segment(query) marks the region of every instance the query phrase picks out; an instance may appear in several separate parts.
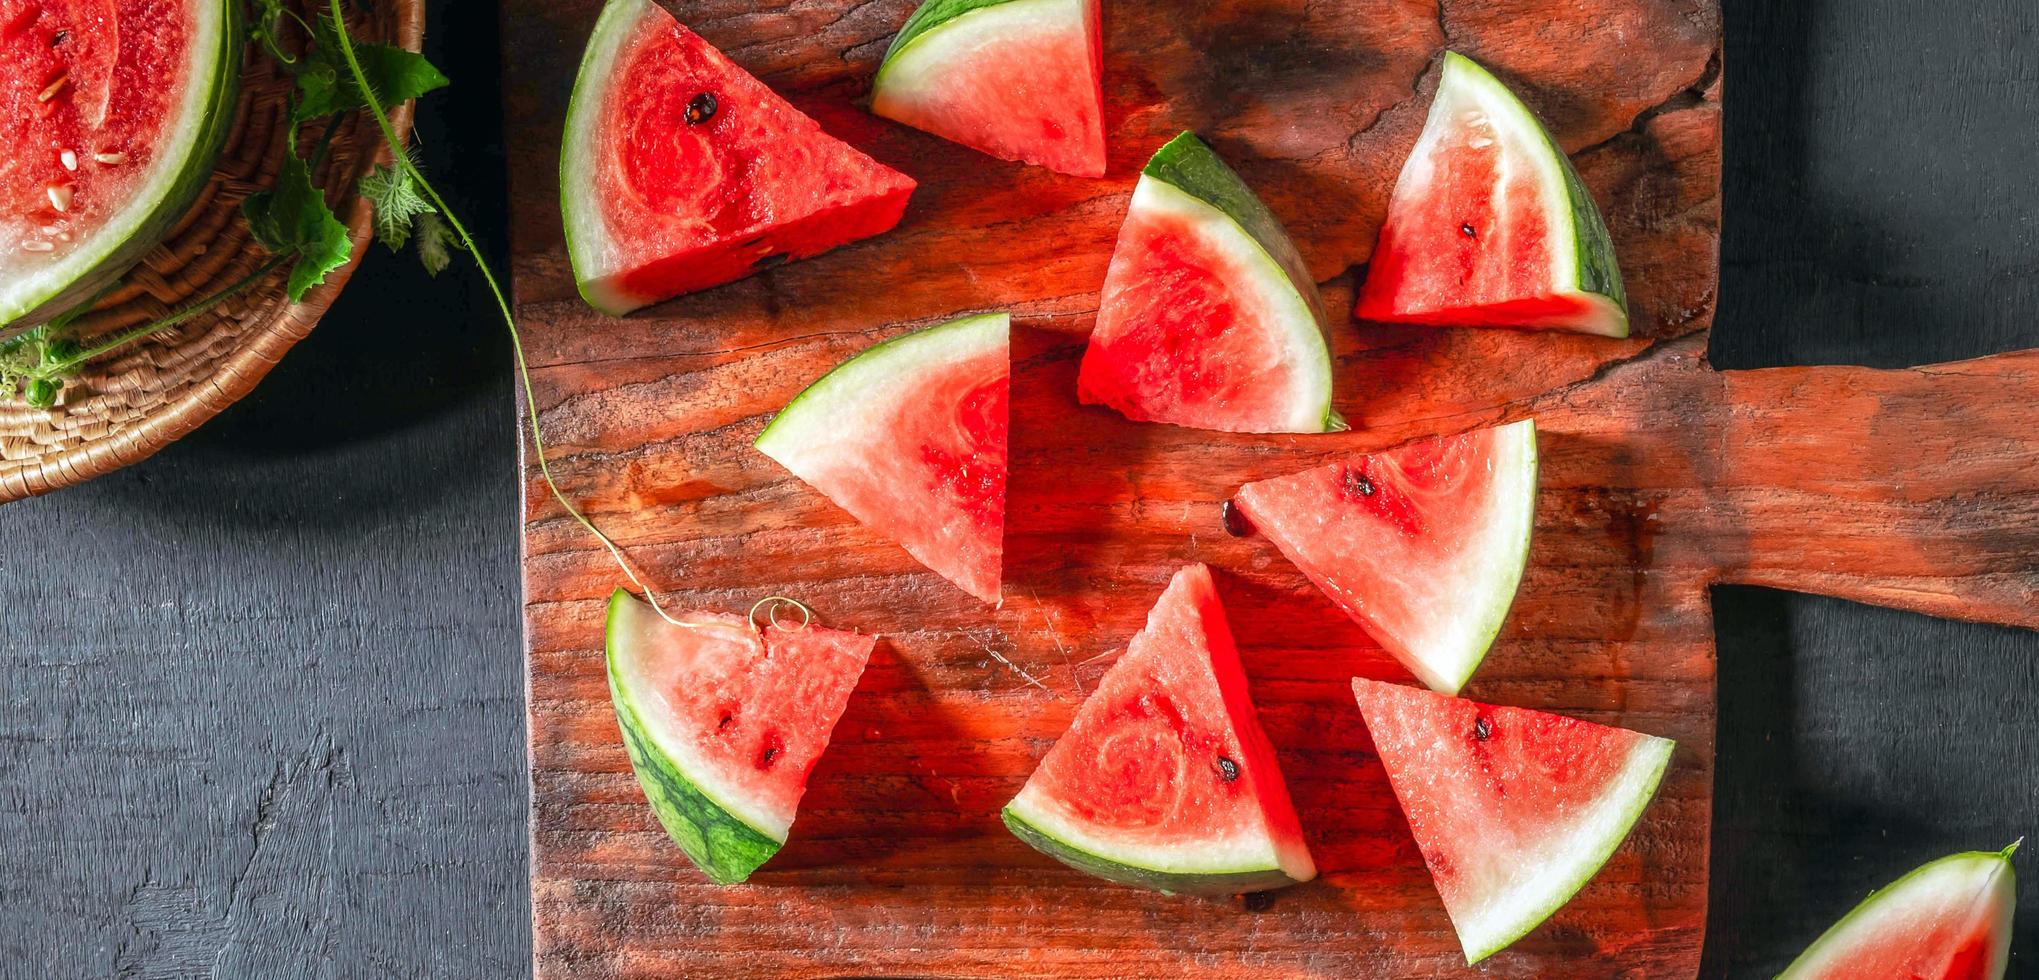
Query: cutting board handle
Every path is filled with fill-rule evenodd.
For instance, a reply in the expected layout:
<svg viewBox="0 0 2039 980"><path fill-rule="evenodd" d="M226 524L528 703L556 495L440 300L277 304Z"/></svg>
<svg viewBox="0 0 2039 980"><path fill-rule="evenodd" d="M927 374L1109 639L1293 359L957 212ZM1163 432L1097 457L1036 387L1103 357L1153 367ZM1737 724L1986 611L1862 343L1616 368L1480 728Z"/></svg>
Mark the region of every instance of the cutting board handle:
<svg viewBox="0 0 2039 980"><path fill-rule="evenodd" d="M2039 350L1901 370L1823 367L1726 372L1716 491L1720 494L1722 580L1822 594L1953 618L2039 628Z"/></svg>

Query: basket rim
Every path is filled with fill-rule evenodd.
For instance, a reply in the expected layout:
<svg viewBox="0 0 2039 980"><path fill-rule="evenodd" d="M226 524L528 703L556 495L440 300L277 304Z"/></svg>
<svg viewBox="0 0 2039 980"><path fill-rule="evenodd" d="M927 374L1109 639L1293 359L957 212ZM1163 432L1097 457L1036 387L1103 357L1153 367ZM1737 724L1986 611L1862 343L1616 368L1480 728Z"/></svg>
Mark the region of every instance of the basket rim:
<svg viewBox="0 0 2039 980"><path fill-rule="evenodd" d="M331 272L299 302L285 304L262 326L213 363L206 377L136 421L121 426L107 436L23 460L18 468L0 474L0 504L36 496L81 483L144 460L189 433L249 393L293 346L306 337L351 279L374 236L372 203L356 194L345 222L353 242L346 264ZM425 22L425 0L392 0L394 15L390 42L414 52L422 50ZM409 144L415 105L406 103L390 110L389 117L400 143ZM384 164L392 162L388 146L382 144L368 160Z"/></svg>

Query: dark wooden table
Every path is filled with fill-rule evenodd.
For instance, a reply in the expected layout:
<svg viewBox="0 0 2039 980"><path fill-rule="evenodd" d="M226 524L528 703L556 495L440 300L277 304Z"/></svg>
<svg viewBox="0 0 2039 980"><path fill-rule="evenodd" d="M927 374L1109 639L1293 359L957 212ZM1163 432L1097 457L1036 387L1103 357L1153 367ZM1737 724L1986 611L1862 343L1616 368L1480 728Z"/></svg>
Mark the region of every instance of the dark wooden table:
<svg viewBox="0 0 2039 980"><path fill-rule="evenodd" d="M90 485L0 511L0 976L513 977L529 969L521 660L517 628L515 477L506 348L471 274L430 281L407 260L376 253L324 325L251 398L158 459ZM1962 14L1891 0L1728 0L1724 290L1709 356L1723 368L1840 362L1895 367L2039 346L2039 201L2029 166L2039 146L2039 16L2024 0L1970 0ZM1761 590L1717 591L1721 691L1707 976L1767 976L1867 890L1931 856L2039 832L2039 636ZM434 6L430 48L457 84L420 113L426 157L488 240L503 242L494 5L455 0ZM2039 870L2026 875L2013 975L2039 962Z"/></svg>

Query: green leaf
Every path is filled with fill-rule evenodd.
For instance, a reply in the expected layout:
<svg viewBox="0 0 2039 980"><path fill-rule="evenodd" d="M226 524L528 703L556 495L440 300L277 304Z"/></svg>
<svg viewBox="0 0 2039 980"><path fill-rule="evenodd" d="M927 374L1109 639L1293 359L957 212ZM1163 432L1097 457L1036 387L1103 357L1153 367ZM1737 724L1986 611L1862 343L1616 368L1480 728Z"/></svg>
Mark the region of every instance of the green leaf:
<svg viewBox="0 0 2039 980"><path fill-rule="evenodd" d="M423 198L410 169L378 165L359 181L358 191L373 204L374 225L378 239L393 251L402 249L411 236L413 223L419 217L433 212L434 208Z"/></svg>
<svg viewBox="0 0 2039 980"><path fill-rule="evenodd" d="M446 222L435 211L419 215L415 226L417 247L420 260L427 272L435 277L450 264L451 250L463 248Z"/></svg>
<svg viewBox="0 0 2039 980"><path fill-rule="evenodd" d="M253 194L242 207L254 237L265 247L278 254L294 252L297 257L290 270L287 287L291 301L298 302L311 287L323 282L326 274L346 263L351 253L352 244L345 226L339 221L312 182L305 162L293 154L286 156L273 189Z"/></svg>
<svg viewBox="0 0 2039 980"><path fill-rule="evenodd" d="M298 122L367 106L367 99L355 82L339 51L339 43L330 17L321 17L315 26L314 44L306 55L304 68L296 75L301 99L294 116ZM378 106L387 108L448 85L450 81L422 55L389 45L355 41L352 46L369 88L378 95Z"/></svg>

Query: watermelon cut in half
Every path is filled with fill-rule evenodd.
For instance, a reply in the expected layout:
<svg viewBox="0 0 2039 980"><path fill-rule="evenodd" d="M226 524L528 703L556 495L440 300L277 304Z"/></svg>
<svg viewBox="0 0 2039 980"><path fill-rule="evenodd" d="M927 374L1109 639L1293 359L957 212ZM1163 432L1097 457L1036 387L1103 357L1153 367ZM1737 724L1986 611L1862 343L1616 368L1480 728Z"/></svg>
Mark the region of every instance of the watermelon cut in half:
<svg viewBox="0 0 2039 980"><path fill-rule="evenodd" d="M1096 322L1078 374L1081 401L1108 406L1133 419L1236 432L1325 432L1346 427L1331 407L1332 371L1320 296L1299 254L1277 220L1233 171L1193 134L1183 133L1154 154L1138 182L1109 267Z"/></svg>
<svg viewBox="0 0 2039 980"><path fill-rule="evenodd" d="M1594 201L1565 154L1533 114L1505 85L1471 59L1446 51L1439 86L1421 134L1399 176L1356 308L1358 318L1381 322L1558 329L1615 337L1628 336L1626 297L1608 232Z"/></svg>
<svg viewBox="0 0 2039 980"><path fill-rule="evenodd" d="M1352 688L1378 753L1470 964L1513 944L1563 906L1610 859L1653 797L1669 763L1674 745L1670 740L1537 711L1489 705L1411 687L1355 678Z"/></svg>
<svg viewBox="0 0 2039 980"><path fill-rule="evenodd" d="M1422 442L1247 485L1238 490L1234 503L1310 580L1425 684L1442 693L1456 693L1474 673L1502 628L1525 569L1534 521L1538 463L1534 421L1523 421Z"/></svg>
<svg viewBox="0 0 2039 980"><path fill-rule="evenodd" d="M1273 889L1309 880L1317 874L1280 770L1248 694L1244 672L1208 567L1197 563L1177 572L1145 623L1078 711L1076 718L1002 814L1006 824L1022 841L1071 867L1115 881L1174 893L1225 895Z"/></svg>
<svg viewBox="0 0 2039 980"><path fill-rule="evenodd" d="M874 82L872 112L1003 159L1019 161L1078 176L1099 177L1107 170L1101 74L1100 0L927 0L908 20L888 50Z"/></svg>
<svg viewBox="0 0 2039 980"><path fill-rule="evenodd" d="M569 106L561 159L561 195L568 249L582 296L597 309L616 315L681 294L736 280L778 261L808 257L890 229L899 221L915 183L832 136L650 0L609 0L588 43Z"/></svg>
<svg viewBox="0 0 2039 980"><path fill-rule="evenodd" d="M2018 844L1999 852L1968 852L1930 862L1873 894L1824 934L1779 976L1784 980L2001 980L2008 967L2016 893L2011 857Z"/></svg>
<svg viewBox="0 0 2039 980"><path fill-rule="evenodd" d="M962 318L886 341L841 364L794 398L756 439L755 446L843 508L863 524L901 544L915 559L989 605L1000 604L1006 479L1010 359L1008 314L996 313Z"/></svg>
<svg viewBox="0 0 2039 980"><path fill-rule="evenodd" d="M632 767L661 824L692 861L716 883L742 882L785 843L810 772L821 756L876 643L873 637L815 626L759 628L747 617L710 614L680 616L681 626L665 620L646 603L619 589L611 596L607 624L607 665L613 703Z"/></svg>
<svg viewBox="0 0 2039 980"><path fill-rule="evenodd" d="M244 37L240 0L33 0L0 4L0 148L0 327L37 323L86 300L124 273L173 228L205 186L233 121Z"/></svg>

